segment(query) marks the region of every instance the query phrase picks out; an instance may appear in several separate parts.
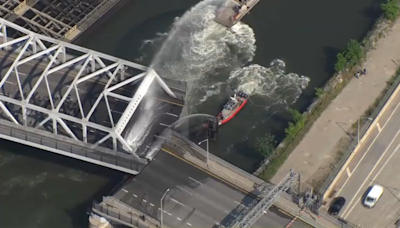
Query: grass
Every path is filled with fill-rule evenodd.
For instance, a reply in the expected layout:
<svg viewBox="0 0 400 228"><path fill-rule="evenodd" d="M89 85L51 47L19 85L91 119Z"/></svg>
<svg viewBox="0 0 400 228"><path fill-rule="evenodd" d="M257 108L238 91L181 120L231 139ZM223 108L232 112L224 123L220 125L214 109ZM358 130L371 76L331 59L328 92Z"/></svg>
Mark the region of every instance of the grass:
<svg viewBox="0 0 400 228"><path fill-rule="evenodd" d="M318 101L314 108L311 112L305 114L305 122L303 128L299 130L297 134L289 139L285 138L275 152L269 159L269 163L265 169L260 174L260 178L266 181L269 181L283 164L305 136L316 120L320 117L322 113L341 92L354 76L354 73L358 70L359 64L355 64L357 65L341 75L342 82L337 84L332 88L319 97ZM377 21L372 29L362 41L364 54L362 61L365 61L367 53L374 48L374 44L381 38L385 36L385 33L382 29L383 23L388 23L380 17ZM366 116L370 116L378 104L381 99L393 83L398 73L389 80L386 88L370 107L368 109L365 114ZM339 155L335 160L336 162L340 160ZM340 157L344 153L339 153ZM393 23L390 23L389 29ZM321 183L317 185L321 186Z"/></svg>

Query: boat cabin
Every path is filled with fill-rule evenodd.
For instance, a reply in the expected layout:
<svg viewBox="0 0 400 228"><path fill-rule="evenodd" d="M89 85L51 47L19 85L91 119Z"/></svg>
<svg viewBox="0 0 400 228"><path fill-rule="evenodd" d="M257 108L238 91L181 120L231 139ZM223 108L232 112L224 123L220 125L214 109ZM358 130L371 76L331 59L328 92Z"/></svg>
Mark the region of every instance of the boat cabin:
<svg viewBox="0 0 400 228"><path fill-rule="evenodd" d="M220 24L229 28L231 27L241 20L259 1L260 0L226 0L226 2L217 10L216 15L214 21Z"/></svg>

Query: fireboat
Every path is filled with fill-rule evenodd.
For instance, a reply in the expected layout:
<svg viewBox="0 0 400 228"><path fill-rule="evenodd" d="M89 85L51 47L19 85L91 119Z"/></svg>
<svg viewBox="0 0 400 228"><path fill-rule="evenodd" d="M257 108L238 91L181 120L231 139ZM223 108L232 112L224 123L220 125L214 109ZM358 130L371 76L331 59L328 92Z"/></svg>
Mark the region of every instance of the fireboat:
<svg viewBox="0 0 400 228"><path fill-rule="evenodd" d="M217 115L218 123L220 125L226 123L232 119L244 106L247 102L249 97L249 95L242 92L239 92L234 94L224 106L222 111Z"/></svg>

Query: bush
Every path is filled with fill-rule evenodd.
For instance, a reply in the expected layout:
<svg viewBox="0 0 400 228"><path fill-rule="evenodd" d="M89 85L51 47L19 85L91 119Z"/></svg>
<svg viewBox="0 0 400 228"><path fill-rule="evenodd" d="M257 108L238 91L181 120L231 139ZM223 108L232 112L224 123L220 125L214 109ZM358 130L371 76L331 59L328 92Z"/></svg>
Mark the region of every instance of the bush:
<svg viewBox="0 0 400 228"><path fill-rule="evenodd" d="M323 88L320 88L316 87L315 90L315 95L319 98L324 97L322 96L326 93L325 92Z"/></svg>
<svg viewBox="0 0 400 228"><path fill-rule="evenodd" d="M346 68L347 67L353 67L359 63L362 59L364 54L362 45L357 41L355 40L350 40L345 49L345 50L337 55L337 61L335 65L335 68L336 72L343 72Z"/></svg>
<svg viewBox="0 0 400 228"><path fill-rule="evenodd" d="M345 56L341 53L338 53L337 56L337 61L335 65L335 68L336 72L341 72L345 70L347 64L347 60Z"/></svg>
<svg viewBox="0 0 400 228"><path fill-rule="evenodd" d="M262 158L266 158L268 157L274 153L275 149L277 143L275 139L275 136L269 133L267 133L262 137L258 137L255 142L256 150L264 157Z"/></svg>
<svg viewBox="0 0 400 228"><path fill-rule="evenodd" d="M359 42L355 40L352 39L348 44L345 51L345 56L350 67L352 67L359 63L362 60L363 56L363 48Z"/></svg>
<svg viewBox="0 0 400 228"><path fill-rule="evenodd" d="M291 140L295 137L300 130L304 127L305 121L305 117L298 111L293 109L289 109L289 113L291 114L293 121L294 122L289 122L288 126L285 130L286 135L286 139Z"/></svg>
<svg viewBox="0 0 400 228"><path fill-rule="evenodd" d="M396 20L397 16L398 16L399 12L398 0L388 0L387 3L382 3L380 7L383 12L384 17L388 20L391 21L392 21Z"/></svg>

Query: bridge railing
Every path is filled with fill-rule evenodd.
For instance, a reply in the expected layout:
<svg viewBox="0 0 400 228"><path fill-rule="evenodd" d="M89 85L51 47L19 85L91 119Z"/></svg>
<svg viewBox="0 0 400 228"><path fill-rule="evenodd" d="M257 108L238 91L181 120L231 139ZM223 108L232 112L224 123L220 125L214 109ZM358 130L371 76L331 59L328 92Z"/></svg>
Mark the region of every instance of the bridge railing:
<svg viewBox="0 0 400 228"><path fill-rule="evenodd" d="M253 175L237 167L210 153L209 154L209 159L217 163L225 168L242 176L254 182L256 185L264 183L264 181ZM170 136L175 137L184 142L198 153L202 155L205 159L207 155L207 152L199 146L184 136L174 131L173 130Z"/></svg>
<svg viewBox="0 0 400 228"><path fill-rule="evenodd" d="M88 146L80 145L83 143L76 141L71 141L71 139L39 130L14 124L4 120L0 120L0 138L21 143L27 145L37 148L46 150L61 154L65 153L66 156L73 155L81 156L110 164L127 169L139 171L144 168L145 164L140 163L139 161L135 160L131 156L99 147L92 149Z"/></svg>
<svg viewBox="0 0 400 228"><path fill-rule="evenodd" d="M149 216L140 218L141 214L140 216L136 214L132 213L131 214L118 210L118 209L108 205L102 204L96 203L98 202L93 202L92 209L92 211L101 216L110 219L108 220L113 220L121 224L132 225L135 227L148 228L155 228L159 226L155 225L151 223L145 221L151 219Z"/></svg>

